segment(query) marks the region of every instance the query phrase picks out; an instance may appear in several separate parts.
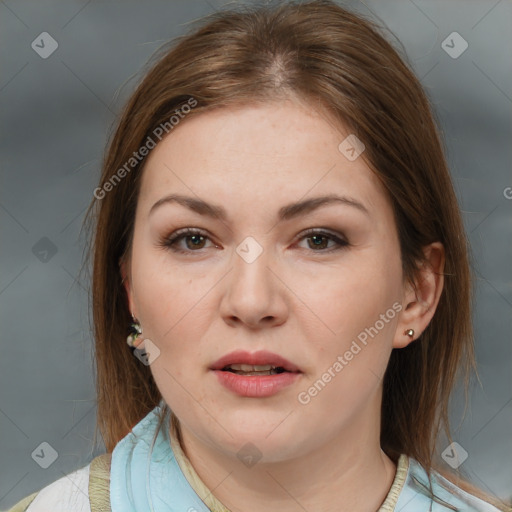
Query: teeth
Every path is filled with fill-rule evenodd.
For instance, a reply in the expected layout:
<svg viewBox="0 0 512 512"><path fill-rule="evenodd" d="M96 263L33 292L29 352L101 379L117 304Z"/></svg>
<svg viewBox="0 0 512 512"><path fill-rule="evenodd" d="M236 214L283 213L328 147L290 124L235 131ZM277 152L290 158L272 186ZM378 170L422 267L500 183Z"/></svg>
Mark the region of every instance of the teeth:
<svg viewBox="0 0 512 512"><path fill-rule="evenodd" d="M274 375L282 372L272 369L273 370L261 371L253 371L231 370L227 370L229 371L236 374L240 375L249 376L257 376Z"/></svg>
<svg viewBox="0 0 512 512"><path fill-rule="evenodd" d="M268 365L259 365L237 364L233 364L227 365L221 371L228 371L240 375L251 375L255 376L274 375L286 372L284 368L280 366Z"/></svg>
<svg viewBox="0 0 512 512"><path fill-rule="evenodd" d="M237 364L233 364L226 367L235 370L240 370L245 372L262 371L269 371L276 368L275 366L267 365L257 365Z"/></svg>
<svg viewBox="0 0 512 512"><path fill-rule="evenodd" d="M269 365L258 365L236 364L232 364L224 367L223 371L229 371L236 374L241 375L252 375L257 376L272 375L279 374L285 372L285 371L282 367Z"/></svg>

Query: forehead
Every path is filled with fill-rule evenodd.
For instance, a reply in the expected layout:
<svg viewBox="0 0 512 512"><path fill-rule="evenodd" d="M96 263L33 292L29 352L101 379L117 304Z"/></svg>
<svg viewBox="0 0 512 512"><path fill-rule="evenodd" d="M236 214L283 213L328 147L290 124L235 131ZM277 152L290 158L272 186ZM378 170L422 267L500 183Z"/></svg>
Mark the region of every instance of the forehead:
<svg viewBox="0 0 512 512"><path fill-rule="evenodd" d="M307 195L317 195L336 191L348 195L357 195L359 199L377 208L386 207L387 200L381 183L361 157L350 161L338 147L351 134L345 127L336 125L321 114L294 100L247 106L223 108L190 116L179 124L153 149L146 162L143 175L139 201L142 207L150 208L154 202L170 191L210 198L214 194L216 203L231 202L238 196L257 202L268 202L271 197L279 201L297 200Z"/></svg>

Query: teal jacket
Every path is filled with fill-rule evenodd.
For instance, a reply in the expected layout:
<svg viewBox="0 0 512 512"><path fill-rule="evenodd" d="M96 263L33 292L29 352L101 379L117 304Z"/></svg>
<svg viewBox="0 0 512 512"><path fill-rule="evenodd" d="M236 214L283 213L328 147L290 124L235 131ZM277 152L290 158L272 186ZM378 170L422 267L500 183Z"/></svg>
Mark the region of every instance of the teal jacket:
<svg viewBox="0 0 512 512"><path fill-rule="evenodd" d="M162 402L145 417L117 444L111 455L106 454L93 460L91 464L57 481L40 491L29 496L11 508L9 512L62 512L66 511L95 512L105 512L109 510L116 512L210 512L208 508L191 486L176 460L170 441L168 415L163 428L156 432L158 416L162 406ZM498 508L464 491L447 480L436 472L432 474L432 494L426 472L416 460L402 455L398 465L406 468L406 474L401 485L393 485L380 511L396 510L402 512L445 512L449 511L470 512L500 512Z"/></svg>

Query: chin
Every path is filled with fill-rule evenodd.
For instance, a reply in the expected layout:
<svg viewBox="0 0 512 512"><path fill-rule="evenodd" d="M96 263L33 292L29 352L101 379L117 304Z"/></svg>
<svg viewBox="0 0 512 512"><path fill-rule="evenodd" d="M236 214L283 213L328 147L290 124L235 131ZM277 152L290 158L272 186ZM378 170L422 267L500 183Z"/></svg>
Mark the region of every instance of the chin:
<svg viewBox="0 0 512 512"><path fill-rule="evenodd" d="M285 428L281 424L276 430L275 425L270 428L266 426L262 427L254 426L251 428L241 425L236 426L232 424L227 430L232 435L226 434L220 439L211 440L223 449L233 453L238 459L242 460L247 456L254 459L258 459L262 463L272 463L287 460L297 455L296 451L303 451L308 441L299 437L298 432ZM293 439L293 444L289 441Z"/></svg>

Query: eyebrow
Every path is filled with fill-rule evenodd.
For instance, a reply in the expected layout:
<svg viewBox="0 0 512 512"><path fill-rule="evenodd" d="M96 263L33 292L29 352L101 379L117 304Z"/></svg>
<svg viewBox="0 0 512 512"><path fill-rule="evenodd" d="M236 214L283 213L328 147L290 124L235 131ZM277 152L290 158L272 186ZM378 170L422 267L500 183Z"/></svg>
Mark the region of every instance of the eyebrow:
<svg viewBox="0 0 512 512"><path fill-rule="evenodd" d="M362 203L353 198L331 194L328 195L309 199L289 204L281 208L278 213L278 220L280 221L292 219L311 212L321 207L333 204L341 204L355 208L369 216L369 211ZM148 215L151 215L156 209L165 204L172 203L177 203L201 215L224 221L227 221L227 214L225 209L221 206L208 203L200 199L177 194L171 194L160 199L152 206Z"/></svg>

